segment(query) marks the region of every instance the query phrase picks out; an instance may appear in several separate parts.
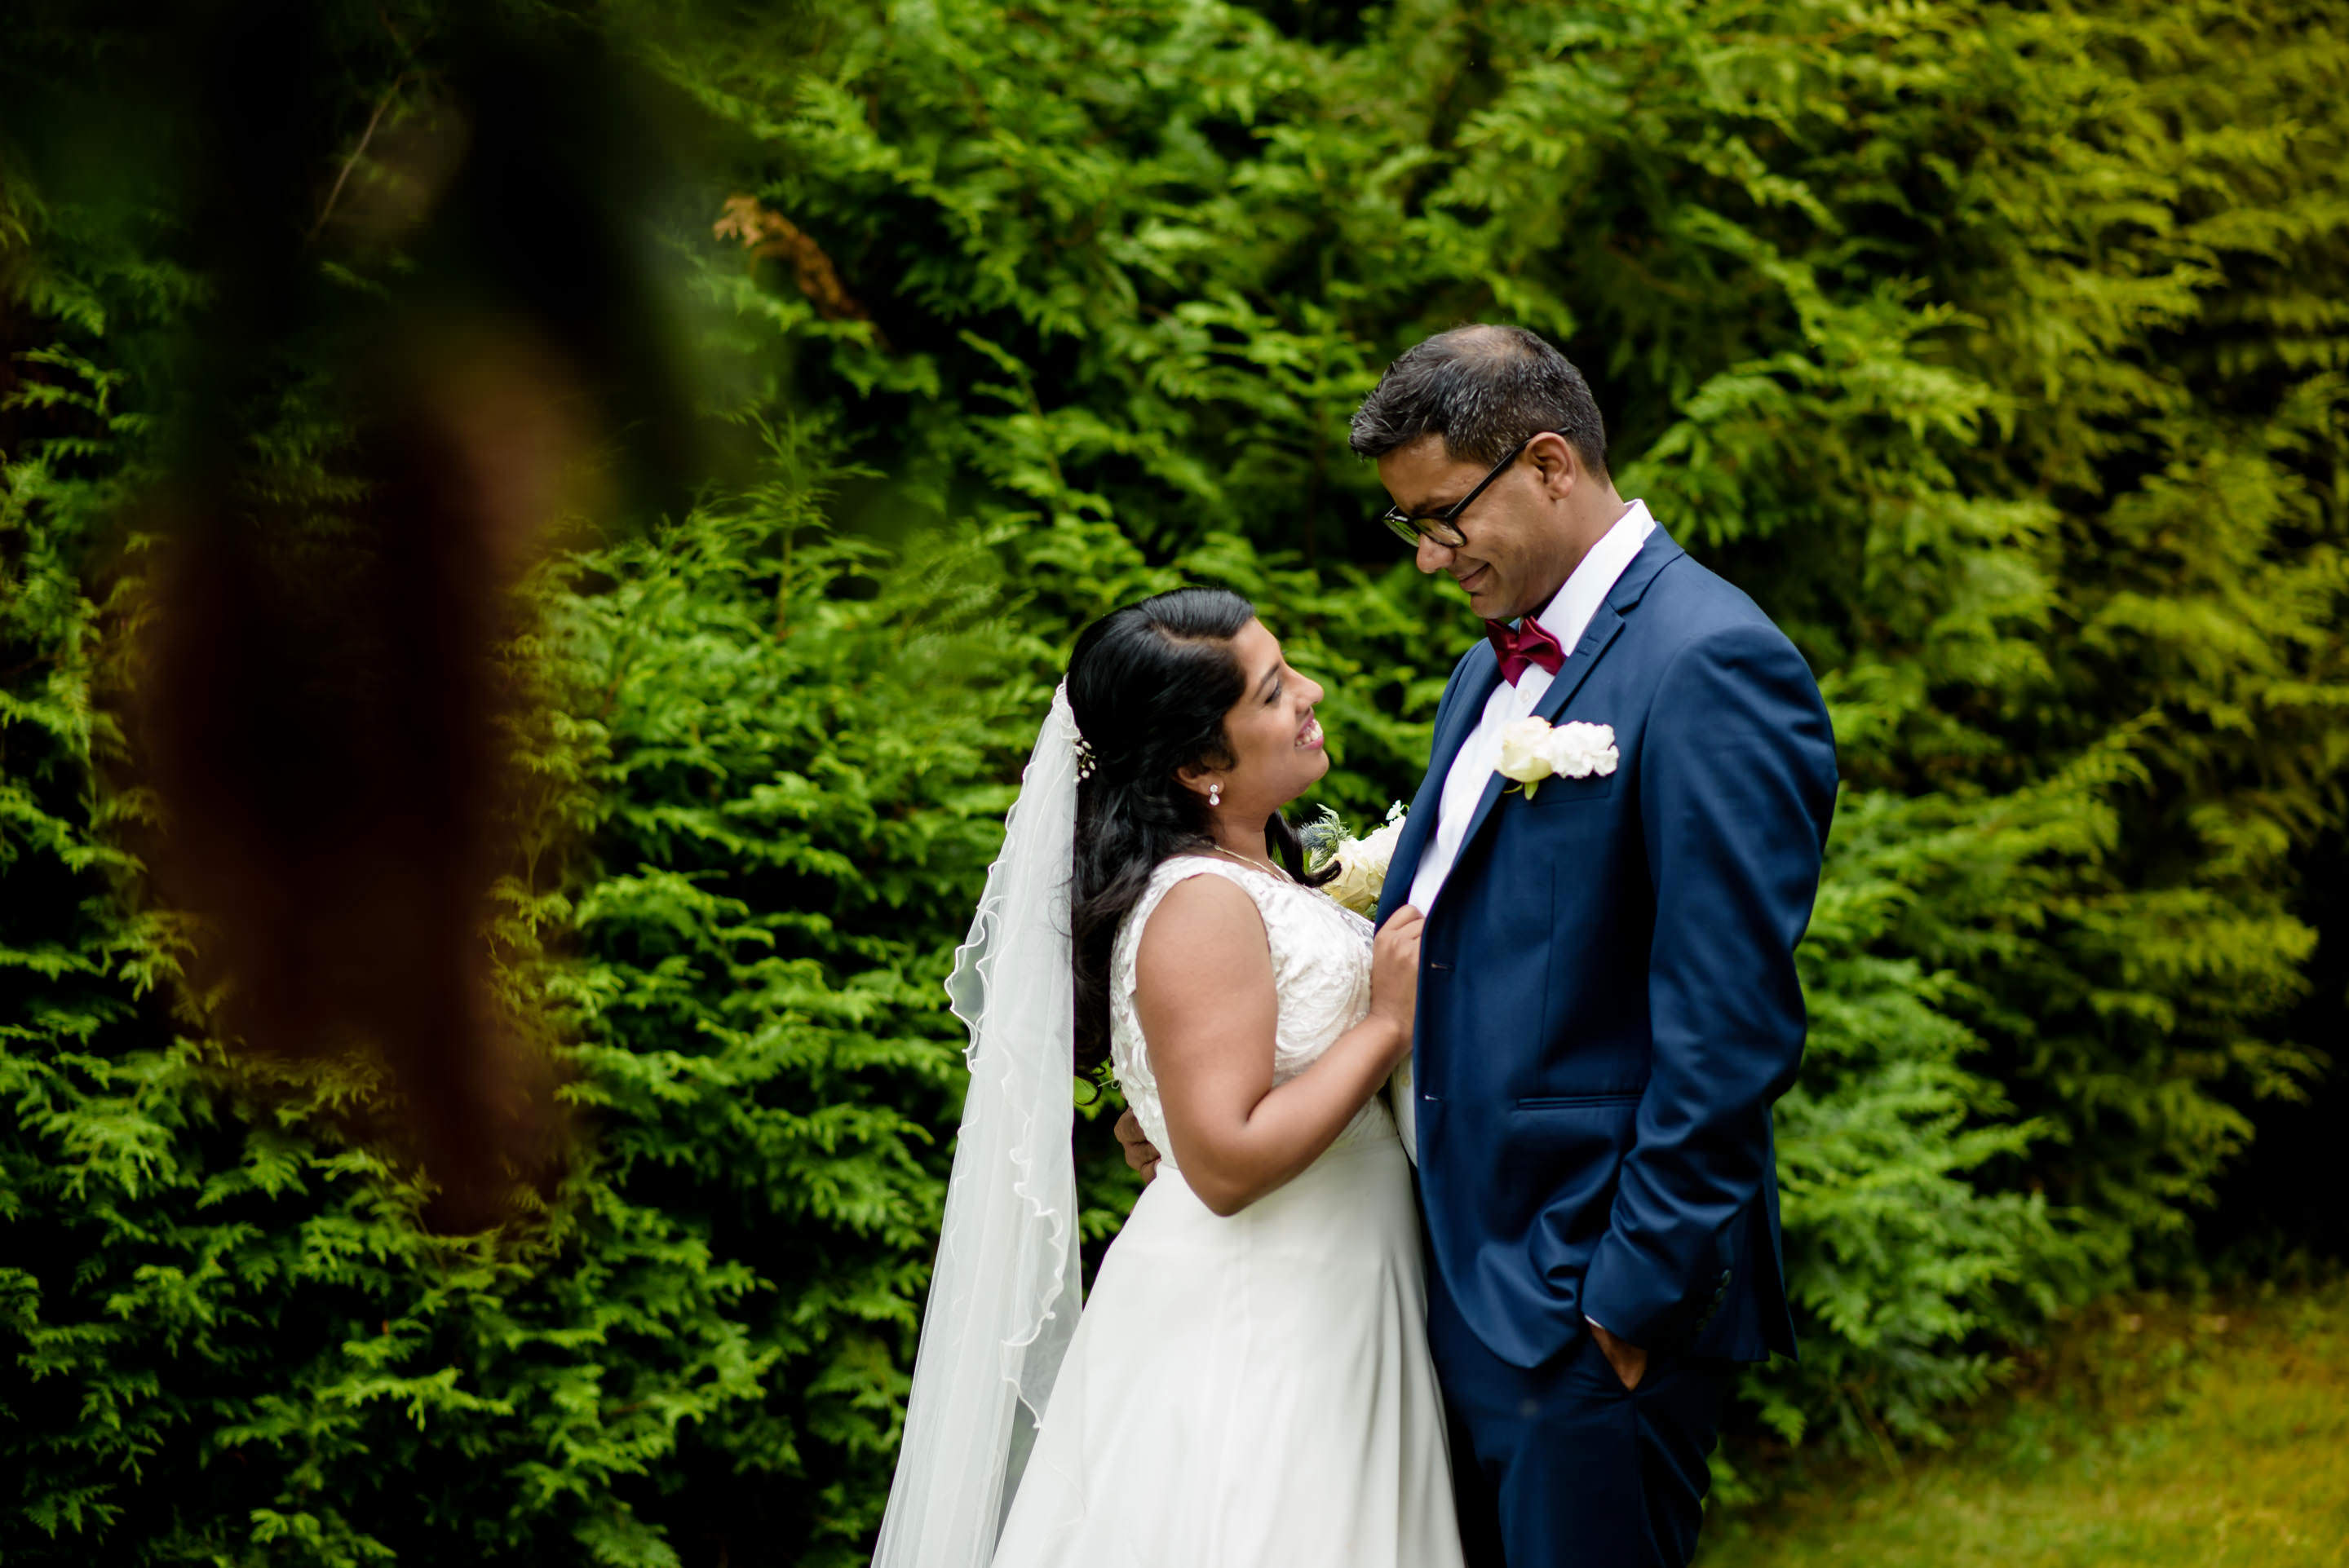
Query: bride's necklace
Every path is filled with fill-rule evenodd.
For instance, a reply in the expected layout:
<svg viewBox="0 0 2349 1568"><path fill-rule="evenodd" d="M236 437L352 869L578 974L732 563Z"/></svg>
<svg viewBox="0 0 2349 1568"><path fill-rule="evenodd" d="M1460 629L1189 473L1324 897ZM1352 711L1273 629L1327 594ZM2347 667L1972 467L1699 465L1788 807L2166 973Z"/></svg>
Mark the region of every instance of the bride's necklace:
<svg viewBox="0 0 2349 1568"><path fill-rule="evenodd" d="M1230 851L1218 844L1211 842L1208 847L1213 851L1226 856L1285 882L1292 880L1278 867L1262 861Z"/></svg>

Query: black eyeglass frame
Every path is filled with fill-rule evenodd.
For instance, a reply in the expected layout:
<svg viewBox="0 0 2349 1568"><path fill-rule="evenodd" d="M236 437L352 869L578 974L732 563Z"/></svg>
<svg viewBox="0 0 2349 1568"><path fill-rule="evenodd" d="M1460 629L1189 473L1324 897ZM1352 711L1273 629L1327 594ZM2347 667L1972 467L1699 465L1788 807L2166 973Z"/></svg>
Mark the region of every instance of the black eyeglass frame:
<svg viewBox="0 0 2349 1568"><path fill-rule="evenodd" d="M1458 529L1455 520L1505 471L1520 457L1535 438L1547 433L1570 438L1564 428L1534 431L1500 460L1458 501L1438 512L1413 515L1405 513L1399 506L1390 506L1377 520L1414 550L1423 537L1447 548L1456 549L1466 543L1464 533Z"/></svg>

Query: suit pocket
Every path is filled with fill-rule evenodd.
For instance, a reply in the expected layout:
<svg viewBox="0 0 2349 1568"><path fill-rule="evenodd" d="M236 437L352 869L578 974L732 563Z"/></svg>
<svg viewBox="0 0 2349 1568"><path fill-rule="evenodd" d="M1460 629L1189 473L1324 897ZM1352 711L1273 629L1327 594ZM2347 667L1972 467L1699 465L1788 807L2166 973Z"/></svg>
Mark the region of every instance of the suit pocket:
<svg viewBox="0 0 2349 1568"><path fill-rule="evenodd" d="M1521 1097L1515 1103L1517 1109L1527 1110L1567 1109L1620 1104L1639 1101L1644 1095L1644 1088L1591 1094Z"/></svg>
<svg viewBox="0 0 2349 1568"><path fill-rule="evenodd" d="M1540 782L1527 804L1533 810L1556 809L1608 799L1612 795L1620 769L1617 773L1595 774L1578 779L1554 776Z"/></svg>

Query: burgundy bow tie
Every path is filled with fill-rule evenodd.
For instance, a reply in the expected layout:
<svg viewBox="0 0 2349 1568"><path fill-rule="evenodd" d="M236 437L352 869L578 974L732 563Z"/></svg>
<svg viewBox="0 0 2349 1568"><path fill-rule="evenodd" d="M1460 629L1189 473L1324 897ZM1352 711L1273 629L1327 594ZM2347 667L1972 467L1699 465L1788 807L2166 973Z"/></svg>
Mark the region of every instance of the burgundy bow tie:
<svg viewBox="0 0 2349 1568"><path fill-rule="evenodd" d="M1502 622L1485 621L1487 634L1498 656L1500 672L1504 679L1515 686L1528 665L1538 665L1554 676L1565 661L1566 652L1557 638L1529 615L1514 628Z"/></svg>

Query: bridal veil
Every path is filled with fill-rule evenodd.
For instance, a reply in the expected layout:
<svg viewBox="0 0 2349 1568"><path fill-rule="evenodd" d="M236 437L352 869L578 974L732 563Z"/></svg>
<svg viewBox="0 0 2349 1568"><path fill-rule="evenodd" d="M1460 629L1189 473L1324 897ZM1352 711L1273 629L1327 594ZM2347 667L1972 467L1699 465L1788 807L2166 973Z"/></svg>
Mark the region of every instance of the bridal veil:
<svg viewBox="0 0 2349 1568"><path fill-rule="evenodd" d="M968 1027L969 1079L895 1478L874 1560L875 1568L986 1568L1081 1306L1072 1147L1073 986L1069 934L1079 736L1064 687L1056 691L1007 821L1006 837L947 986L952 1009Z"/></svg>

